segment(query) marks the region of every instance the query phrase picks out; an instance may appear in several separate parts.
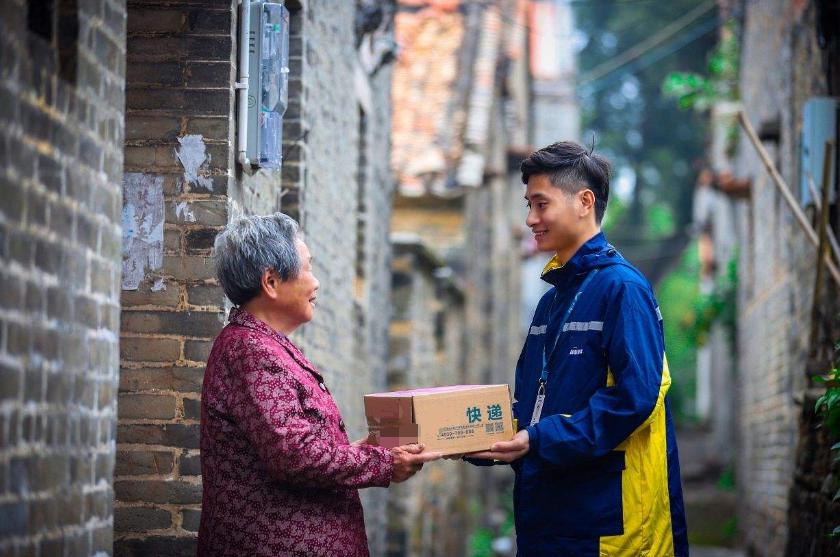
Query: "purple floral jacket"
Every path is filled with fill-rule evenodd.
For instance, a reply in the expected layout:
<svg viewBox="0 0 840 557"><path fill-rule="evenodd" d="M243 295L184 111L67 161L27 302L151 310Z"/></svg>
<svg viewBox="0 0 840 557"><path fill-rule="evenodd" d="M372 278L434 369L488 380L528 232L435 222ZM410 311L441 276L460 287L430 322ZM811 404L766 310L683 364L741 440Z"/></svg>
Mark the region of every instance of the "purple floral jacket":
<svg viewBox="0 0 840 557"><path fill-rule="evenodd" d="M198 543L198 557L225 556L305 556L356 557L369 555L362 508L357 489L364 487L390 485L394 462L388 449L365 445L350 445L340 413L320 374L289 339L245 311L233 308L229 321L214 343L204 377L201 412L201 454L203 497Z"/></svg>

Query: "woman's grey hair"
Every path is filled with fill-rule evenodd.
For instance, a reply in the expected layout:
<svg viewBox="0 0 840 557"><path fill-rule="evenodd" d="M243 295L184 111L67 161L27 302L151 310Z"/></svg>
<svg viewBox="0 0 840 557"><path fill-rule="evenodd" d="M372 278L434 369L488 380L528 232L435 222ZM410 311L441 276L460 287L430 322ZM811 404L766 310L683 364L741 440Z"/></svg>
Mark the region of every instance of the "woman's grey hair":
<svg viewBox="0 0 840 557"><path fill-rule="evenodd" d="M299 227L297 221L282 213L278 212L267 216L246 216L231 222L215 239L215 267L216 273L225 293L234 305L241 306L259 294L262 274L268 269L273 269L283 282L297 277L301 264L296 244L299 233Z"/></svg>

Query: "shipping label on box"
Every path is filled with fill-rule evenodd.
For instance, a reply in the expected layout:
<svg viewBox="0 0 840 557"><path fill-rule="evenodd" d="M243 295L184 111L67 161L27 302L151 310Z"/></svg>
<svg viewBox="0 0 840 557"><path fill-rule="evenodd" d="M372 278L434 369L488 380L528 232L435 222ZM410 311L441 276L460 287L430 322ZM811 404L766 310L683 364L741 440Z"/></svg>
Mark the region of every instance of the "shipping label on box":
<svg viewBox="0 0 840 557"><path fill-rule="evenodd" d="M365 409L369 430L374 443L389 448L415 442L423 443L428 451L438 451L444 454L453 454L487 450L494 442L512 440L514 432L510 390L508 385L459 385L373 394L364 396Z"/></svg>

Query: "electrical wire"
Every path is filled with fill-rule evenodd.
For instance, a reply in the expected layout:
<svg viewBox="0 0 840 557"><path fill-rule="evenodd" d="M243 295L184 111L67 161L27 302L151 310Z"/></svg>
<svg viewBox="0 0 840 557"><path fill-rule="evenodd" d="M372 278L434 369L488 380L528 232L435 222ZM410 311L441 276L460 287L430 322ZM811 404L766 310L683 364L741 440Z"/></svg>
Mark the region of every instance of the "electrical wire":
<svg viewBox="0 0 840 557"><path fill-rule="evenodd" d="M714 2L707 2L669 24L654 35L644 40L618 56L613 58L591 70L581 77L579 84L583 86L600 79L632 61L645 55L705 15L716 6Z"/></svg>
<svg viewBox="0 0 840 557"><path fill-rule="evenodd" d="M578 84L588 95L602 90L626 75L632 75L650 66L656 62L674 53L718 28L719 24L716 17L698 24L688 32L671 42L663 45L647 53L630 64L630 68L622 66L617 68L593 82Z"/></svg>

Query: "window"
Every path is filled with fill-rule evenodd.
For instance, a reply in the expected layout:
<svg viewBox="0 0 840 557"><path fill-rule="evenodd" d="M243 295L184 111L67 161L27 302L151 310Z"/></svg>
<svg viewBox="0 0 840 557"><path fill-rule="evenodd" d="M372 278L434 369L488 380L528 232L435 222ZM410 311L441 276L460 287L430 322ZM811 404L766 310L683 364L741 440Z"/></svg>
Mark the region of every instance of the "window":
<svg viewBox="0 0 840 557"><path fill-rule="evenodd" d="M79 26L78 13L78 0L30 0L27 5L27 27L34 39L42 41L48 49L48 58L45 62L51 66L57 68L57 74L62 80L75 85L77 71Z"/></svg>

